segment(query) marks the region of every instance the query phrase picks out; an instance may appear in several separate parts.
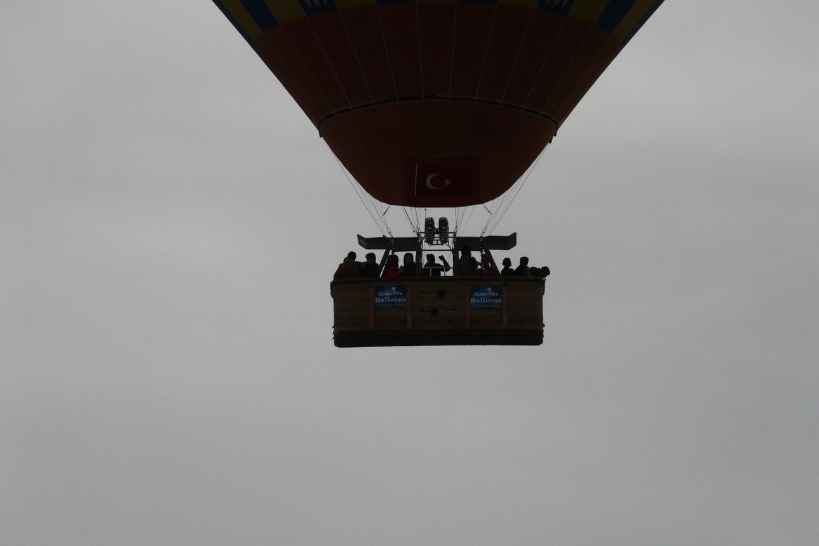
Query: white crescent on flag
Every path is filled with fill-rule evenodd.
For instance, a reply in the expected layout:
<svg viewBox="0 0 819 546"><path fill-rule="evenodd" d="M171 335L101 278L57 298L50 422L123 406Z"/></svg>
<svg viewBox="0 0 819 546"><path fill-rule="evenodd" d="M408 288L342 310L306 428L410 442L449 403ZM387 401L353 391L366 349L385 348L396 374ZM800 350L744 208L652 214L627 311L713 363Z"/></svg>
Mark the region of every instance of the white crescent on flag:
<svg viewBox="0 0 819 546"><path fill-rule="evenodd" d="M453 183L449 178L443 178L441 174L436 172L437 173L432 173L427 176L425 182L425 186L429 189L435 191L439 191L445 189Z"/></svg>

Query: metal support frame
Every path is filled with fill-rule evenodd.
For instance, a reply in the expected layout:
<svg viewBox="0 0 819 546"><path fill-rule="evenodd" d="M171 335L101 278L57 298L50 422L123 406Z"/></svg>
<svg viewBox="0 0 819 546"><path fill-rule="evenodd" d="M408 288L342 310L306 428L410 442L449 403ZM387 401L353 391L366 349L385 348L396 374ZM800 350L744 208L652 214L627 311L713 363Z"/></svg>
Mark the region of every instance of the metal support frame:
<svg viewBox="0 0 819 546"><path fill-rule="evenodd" d="M418 232L416 237L366 237L357 234L358 243L364 250L384 250L379 266L379 276L383 271L390 254L398 252L414 252L416 266L420 269L423 265L423 255L424 247L437 246L448 248L452 255L452 262L453 268L458 262L458 252L466 248L476 251L487 256L490 263L495 269L499 270L492 254L491 250L509 250L515 247L517 243L517 234L513 233L507 236L467 237L458 237L456 233L450 233L447 243L438 242L431 245L425 243L425 232ZM441 241L437 237L435 241Z"/></svg>
<svg viewBox="0 0 819 546"><path fill-rule="evenodd" d="M357 235L358 243L364 250L387 250L393 252L417 252L423 250L423 231L420 237L365 237L361 235ZM510 250L517 245L517 234L513 233L507 236L467 237L452 236L448 244L439 246L447 246L454 250L461 250L466 247L478 251L483 249L488 250Z"/></svg>

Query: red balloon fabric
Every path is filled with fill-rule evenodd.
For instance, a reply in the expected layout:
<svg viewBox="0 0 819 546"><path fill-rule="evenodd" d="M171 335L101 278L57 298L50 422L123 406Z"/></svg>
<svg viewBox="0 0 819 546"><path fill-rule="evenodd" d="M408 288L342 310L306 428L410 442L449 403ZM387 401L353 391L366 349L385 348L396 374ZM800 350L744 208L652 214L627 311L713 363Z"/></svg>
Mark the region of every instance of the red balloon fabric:
<svg viewBox="0 0 819 546"><path fill-rule="evenodd" d="M294 98L347 169L372 196L388 204L420 207L463 206L487 202L509 189L539 155L586 92L663 0L482 0L464 1L342 0L214 0Z"/></svg>

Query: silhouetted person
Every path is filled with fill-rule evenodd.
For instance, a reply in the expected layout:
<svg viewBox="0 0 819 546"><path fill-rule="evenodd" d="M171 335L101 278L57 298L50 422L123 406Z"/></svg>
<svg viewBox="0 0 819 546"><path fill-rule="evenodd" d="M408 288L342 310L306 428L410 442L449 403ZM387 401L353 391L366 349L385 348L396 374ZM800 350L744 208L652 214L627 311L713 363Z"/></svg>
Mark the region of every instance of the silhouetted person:
<svg viewBox="0 0 819 546"><path fill-rule="evenodd" d="M334 277L356 277L360 275L360 265L356 260L357 254L351 251L347 255L337 269L335 273Z"/></svg>
<svg viewBox="0 0 819 546"><path fill-rule="evenodd" d="M545 278L549 276L551 272L550 273L550 269L547 265L539 268L531 268L532 274L538 277Z"/></svg>
<svg viewBox="0 0 819 546"><path fill-rule="evenodd" d="M480 272L482 277L495 277L499 275L499 273L496 265L491 258L489 251L483 251L481 255L481 268Z"/></svg>
<svg viewBox="0 0 819 546"><path fill-rule="evenodd" d="M443 267L443 272L447 272L451 270L452 268L444 255L439 255L439 259L441 260Z"/></svg>
<svg viewBox="0 0 819 546"><path fill-rule="evenodd" d="M405 253L403 257L403 265L400 272L402 276L417 276L418 272L416 263L414 259L414 255L411 253Z"/></svg>
<svg viewBox="0 0 819 546"><path fill-rule="evenodd" d="M503 267L501 271L501 276L510 276L515 274L515 270L511 267L512 263L511 259L507 257L503 259L502 263Z"/></svg>
<svg viewBox="0 0 819 546"><path fill-rule="evenodd" d="M425 276L434 277L441 277L442 273L450 270L451 268L444 256L439 256L443 263L439 264L435 262L435 258L433 254L426 254L426 262L422 270Z"/></svg>
<svg viewBox="0 0 819 546"><path fill-rule="evenodd" d="M376 255L373 253L367 253L365 257L366 261L361 265L361 274L366 277L378 277L379 269L379 265L376 261Z"/></svg>
<svg viewBox="0 0 819 546"><path fill-rule="evenodd" d="M472 256L470 248L466 246L462 248L460 256L455 264L454 274L458 276L465 276L476 275L478 272L478 261Z"/></svg>
<svg viewBox="0 0 819 546"><path fill-rule="evenodd" d="M394 280L398 279L401 275L398 257L393 254L388 257L384 270L382 274L382 279L387 281Z"/></svg>
<svg viewBox="0 0 819 546"><path fill-rule="evenodd" d="M520 258L519 266L515 270L515 274L519 276L530 276L530 269L528 264L529 262L529 258L524 256Z"/></svg>

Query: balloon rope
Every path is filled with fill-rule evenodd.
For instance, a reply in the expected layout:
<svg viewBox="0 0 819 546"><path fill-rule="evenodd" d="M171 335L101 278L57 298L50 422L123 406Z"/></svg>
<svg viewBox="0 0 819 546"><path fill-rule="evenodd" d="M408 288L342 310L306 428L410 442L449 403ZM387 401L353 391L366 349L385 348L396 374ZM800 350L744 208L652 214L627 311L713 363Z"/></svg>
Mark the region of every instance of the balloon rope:
<svg viewBox="0 0 819 546"><path fill-rule="evenodd" d="M488 233L491 235L499 226L504 217L509 211L520 193L530 178L544 154L545 148L538 156L522 180L511 199L509 201L505 209L499 212L495 221Z"/></svg>
<svg viewBox="0 0 819 546"><path fill-rule="evenodd" d="M470 205L468 212L465 212L465 217L462 223L462 228L465 232L474 213L477 208L476 206L472 205L471 207Z"/></svg>
<svg viewBox="0 0 819 546"><path fill-rule="evenodd" d="M415 226L412 221L407 211L406 207L402 207L402 210L405 216L410 227L411 231L415 232L416 230Z"/></svg>
<svg viewBox="0 0 819 546"><path fill-rule="evenodd" d="M417 207L413 207L413 211L415 216L416 223L415 234L416 236L420 230L421 221L418 216L419 211ZM414 172L414 179L413 186L417 191L419 172L419 166L416 161Z"/></svg>
<svg viewBox="0 0 819 546"><path fill-rule="evenodd" d="M472 205L467 207L463 207L458 224L458 231L459 235L462 232L466 233L467 229L467 225L469 214L474 208Z"/></svg>
<svg viewBox="0 0 819 546"><path fill-rule="evenodd" d="M382 216L382 220L384 224L386 230L390 238L394 237L388 220L386 216L386 213L390 210L391 206L388 206L384 212Z"/></svg>
<svg viewBox="0 0 819 546"><path fill-rule="evenodd" d="M460 222L464 208L460 207L462 208L458 208L454 209L455 213L454 223L454 227L453 231L457 234L459 229L460 223Z"/></svg>
<svg viewBox="0 0 819 546"><path fill-rule="evenodd" d="M493 214L492 210L488 208L488 207L485 203L481 205L488 214L485 224L480 233L479 237L483 237L487 231L491 222L493 218ZM503 198L500 203L503 204Z"/></svg>
<svg viewBox="0 0 819 546"><path fill-rule="evenodd" d="M376 209L375 213L372 208L368 206L364 197L361 192L363 191L352 177L332 150L328 147L332 155L336 160L341 171L350 184L373 222L381 234L387 238L389 229L385 230L381 222L379 222L379 215Z"/></svg>
<svg viewBox="0 0 819 546"><path fill-rule="evenodd" d="M389 222L386 216L387 212L391 209L390 205L386 206L383 212L379 214L379 201L365 192L369 198L371 202L371 206L378 216L390 238L392 238L393 234L390 227ZM363 187L362 190L364 192Z"/></svg>
<svg viewBox="0 0 819 546"><path fill-rule="evenodd" d="M498 202L498 206L496 206L494 212L488 207L486 203L483 203L482 206L488 214L488 216L479 236L482 237L485 235L495 215L500 212L501 208L507 197L508 192L505 192L503 196L501 197L499 202L495 200L492 202Z"/></svg>

